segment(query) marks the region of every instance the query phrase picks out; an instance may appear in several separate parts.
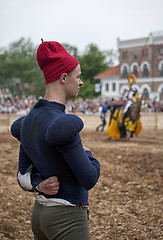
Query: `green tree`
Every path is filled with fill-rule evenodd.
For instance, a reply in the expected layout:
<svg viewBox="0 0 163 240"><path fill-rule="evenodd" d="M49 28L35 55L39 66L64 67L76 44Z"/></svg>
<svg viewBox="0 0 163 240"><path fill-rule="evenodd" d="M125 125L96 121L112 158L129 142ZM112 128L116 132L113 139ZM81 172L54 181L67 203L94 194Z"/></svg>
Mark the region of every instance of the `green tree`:
<svg viewBox="0 0 163 240"><path fill-rule="evenodd" d="M86 48L83 55L79 59L82 71L82 79L84 83L83 87L81 89L80 96L82 96L85 98L91 98L97 96L97 93L95 93L94 84L99 81L98 80L94 80L94 76L110 67L112 67L116 58L116 55L113 50L105 51L100 51L97 45L93 44L89 44Z"/></svg>
<svg viewBox="0 0 163 240"><path fill-rule="evenodd" d="M96 44L91 44L87 46L85 51L83 55L80 58L80 62L82 70L83 78L88 79L93 83L94 81L93 79L95 75L107 69L108 68L113 66L113 59L115 56L112 50L108 51L100 51Z"/></svg>
<svg viewBox="0 0 163 240"><path fill-rule="evenodd" d="M94 85L89 81L91 80L88 80L84 82L84 79L83 81L84 83L82 87L80 88L79 97L82 97L84 99L88 98L91 99L95 97L94 89Z"/></svg>
<svg viewBox="0 0 163 240"><path fill-rule="evenodd" d="M11 43L7 49L1 49L0 54L0 82L1 86L9 88L11 93L14 95L33 94L40 95L40 91L42 92L44 80L42 74L39 69L38 66L36 58L36 48L33 44L30 39L24 40L26 39L22 38L21 39L13 43Z"/></svg>

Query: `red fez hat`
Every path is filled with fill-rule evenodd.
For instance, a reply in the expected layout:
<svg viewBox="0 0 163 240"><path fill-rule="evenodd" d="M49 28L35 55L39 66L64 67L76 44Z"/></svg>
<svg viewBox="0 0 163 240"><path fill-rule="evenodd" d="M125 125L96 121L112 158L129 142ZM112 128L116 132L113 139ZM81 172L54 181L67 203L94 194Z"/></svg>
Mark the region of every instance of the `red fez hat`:
<svg viewBox="0 0 163 240"><path fill-rule="evenodd" d="M69 54L66 50L60 43L53 41L49 41L43 42L43 39L37 50L37 58L38 64L40 68L43 72L46 84L50 83L54 81L58 80L63 73L67 73L67 74L71 72L76 68L79 63L77 59Z"/></svg>

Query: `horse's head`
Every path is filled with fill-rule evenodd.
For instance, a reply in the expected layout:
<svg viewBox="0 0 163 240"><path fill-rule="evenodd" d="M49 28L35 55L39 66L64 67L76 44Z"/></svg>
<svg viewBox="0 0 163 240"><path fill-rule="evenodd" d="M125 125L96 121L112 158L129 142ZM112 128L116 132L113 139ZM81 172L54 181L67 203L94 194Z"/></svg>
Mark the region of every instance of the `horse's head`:
<svg viewBox="0 0 163 240"><path fill-rule="evenodd" d="M139 99L138 100L134 105L131 111L131 114L134 120L137 121L140 117L141 107L143 96Z"/></svg>

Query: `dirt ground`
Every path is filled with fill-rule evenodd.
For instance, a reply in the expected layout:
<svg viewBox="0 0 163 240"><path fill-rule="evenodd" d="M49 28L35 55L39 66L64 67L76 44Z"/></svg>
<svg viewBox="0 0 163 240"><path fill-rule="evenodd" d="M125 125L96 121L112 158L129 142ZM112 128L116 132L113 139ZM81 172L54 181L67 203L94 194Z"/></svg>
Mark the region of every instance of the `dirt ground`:
<svg viewBox="0 0 163 240"><path fill-rule="evenodd" d="M105 132L97 132L94 130L85 129L81 133L83 141L83 145L91 149L93 154L99 161L101 165L101 173L99 181L96 185L90 192L89 196L90 226L91 240L150 240L163 239L163 130L142 130L140 136L131 140L120 141L108 139ZM23 192L18 185L16 179L18 151L18 142L8 133L0 133L0 189L0 240L4 239L29 240L33 238L30 225L30 216L34 200L34 193Z"/></svg>

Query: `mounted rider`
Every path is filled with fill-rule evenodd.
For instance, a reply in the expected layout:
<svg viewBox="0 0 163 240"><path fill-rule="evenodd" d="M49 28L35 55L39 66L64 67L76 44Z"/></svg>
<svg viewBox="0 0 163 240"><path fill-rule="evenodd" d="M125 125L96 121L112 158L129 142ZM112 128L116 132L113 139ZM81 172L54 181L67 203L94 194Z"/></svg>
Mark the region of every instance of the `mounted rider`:
<svg viewBox="0 0 163 240"><path fill-rule="evenodd" d="M132 75L128 77L128 82L129 88L128 92L127 90L124 92L122 97L123 101L123 107L121 121L120 120L119 125L121 128L124 124L124 119L126 114L129 109L130 105L131 106L138 101L139 97L139 95L137 91L137 89L135 89L133 85L135 82L136 78L134 74L132 74ZM132 82L131 80L132 78Z"/></svg>

